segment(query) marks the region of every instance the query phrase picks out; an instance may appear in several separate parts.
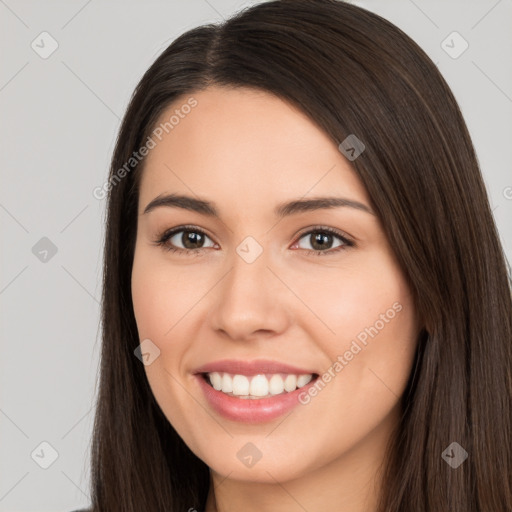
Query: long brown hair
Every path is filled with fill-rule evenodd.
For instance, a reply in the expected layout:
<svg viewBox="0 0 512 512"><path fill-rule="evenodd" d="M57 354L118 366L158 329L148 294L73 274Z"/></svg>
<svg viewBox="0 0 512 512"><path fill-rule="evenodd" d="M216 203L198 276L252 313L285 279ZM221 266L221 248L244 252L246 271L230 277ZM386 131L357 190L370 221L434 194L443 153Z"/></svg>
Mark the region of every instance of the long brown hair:
<svg viewBox="0 0 512 512"><path fill-rule="evenodd" d="M160 410L147 381L143 365L134 354L139 342L132 304L130 283L137 224L138 183L144 160L134 162L132 155L144 144L158 117L173 101L214 84L229 87L253 87L270 92L304 111L337 145L353 133L365 143L365 151L351 164L367 191L410 286L425 328L420 332L414 368L402 399L402 419L389 445L389 454L383 473L380 512L492 512L512 510L512 308L510 278L472 142L456 100L435 65L415 42L390 22L359 7L337 0L282 0L261 3L241 11L223 23L200 26L181 35L159 56L137 85L121 126L110 170L105 241L102 307L102 346L100 380L91 452L91 493L94 512L153 512L204 509L209 483L209 468L189 450ZM469 454L466 460L455 469L444 460L443 452L455 441Z"/></svg>

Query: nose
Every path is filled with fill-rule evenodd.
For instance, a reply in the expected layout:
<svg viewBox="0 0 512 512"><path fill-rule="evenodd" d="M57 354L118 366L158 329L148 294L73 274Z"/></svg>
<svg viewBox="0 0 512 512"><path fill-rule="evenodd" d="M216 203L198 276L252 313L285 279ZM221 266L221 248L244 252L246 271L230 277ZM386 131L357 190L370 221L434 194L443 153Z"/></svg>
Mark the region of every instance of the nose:
<svg viewBox="0 0 512 512"><path fill-rule="evenodd" d="M214 303L210 318L212 328L227 338L240 341L273 336L286 330L290 322L291 309L288 302L293 295L276 275L278 272L273 268L265 250L254 262L248 262L235 251L233 256L230 260L231 266L225 276L217 286L212 299Z"/></svg>

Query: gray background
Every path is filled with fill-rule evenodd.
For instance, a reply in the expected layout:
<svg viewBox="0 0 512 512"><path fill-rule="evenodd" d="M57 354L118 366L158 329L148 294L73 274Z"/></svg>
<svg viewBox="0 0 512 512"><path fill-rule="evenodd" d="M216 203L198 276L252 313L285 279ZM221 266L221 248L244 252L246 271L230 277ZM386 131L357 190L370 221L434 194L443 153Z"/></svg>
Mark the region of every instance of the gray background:
<svg viewBox="0 0 512 512"><path fill-rule="evenodd" d="M136 83L158 54L178 35L197 25L219 20L252 3L232 0L132 1L81 0L51 1L0 0L0 34L3 51L0 71L1 169L0 219L2 234L0 289L1 318L0 403L0 511L66 511L89 504L89 449L99 356L99 310L105 201L93 198L92 190L106 181L109 161L120 121ZM512 15L512 0L435 1L419 0L363 0L354 2L391 20L420 44L436 63L457 97L475 144L508 260L512 261L512 115L512 37L509 26ZM49 36L38 36L45 30L58 44L57 50L45 60L31 48L32 41L41 51L51 49ZM457 59L452 57L462 49L463 41L457 36L445 39L456 30L470 45Z"/></svg>

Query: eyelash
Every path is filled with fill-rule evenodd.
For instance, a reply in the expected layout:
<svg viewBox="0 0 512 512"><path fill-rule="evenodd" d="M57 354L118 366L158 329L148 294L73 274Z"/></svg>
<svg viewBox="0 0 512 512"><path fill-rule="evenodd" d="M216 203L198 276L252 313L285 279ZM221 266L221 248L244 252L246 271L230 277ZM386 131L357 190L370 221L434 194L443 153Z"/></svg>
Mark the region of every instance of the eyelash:
<svg viewBox="0 0 512 512"><path fill-rule="evenodd" d="M210 238L204 231L195 226L187 225L177 227L166 231L157 238L154 243L158 246L161 246L164 250L175 253L183 254L187 256L194 254L197 256L206 248L188 249L184 249L172 246L167 243L174 235L183 231L198 233ZM314 233L328 233L340 239L345 244L332 249L322 251L306 249L302 249L306 254L319 256L335 254L350 247L354 247L355 243L347 238L345 234L335 229L323 226L315 226L307 231L300 234L297 239L297 242L306 235L310 235Z"/></svg>

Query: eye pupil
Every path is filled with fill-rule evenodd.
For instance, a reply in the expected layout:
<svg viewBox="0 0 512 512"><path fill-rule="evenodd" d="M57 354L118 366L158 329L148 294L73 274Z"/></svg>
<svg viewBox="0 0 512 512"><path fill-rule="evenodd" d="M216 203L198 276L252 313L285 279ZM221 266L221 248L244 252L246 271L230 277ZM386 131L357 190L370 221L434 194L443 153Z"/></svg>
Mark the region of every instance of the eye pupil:
<svg viewBox="0 0 512 512"><path fill-rule="evenodd" d="M328 246L330 245L329 242L332 237L333 236L328 234L322 233L317 233L314 235L312 235L313 239L314 242L311 244L314 249L324 249Z"/></svg>
<svg viewBox="0 0 512 512"><path fill-rule="evenodd" d="M201 247L201 242L205 243L204 242L204 237L202 233L191 231L184 231L182 237L182 242L185 248L190 249L195 249ZM199 245L194 247L194 243ZM192 246L189 245L189 242L191 242Z"/></svg>

